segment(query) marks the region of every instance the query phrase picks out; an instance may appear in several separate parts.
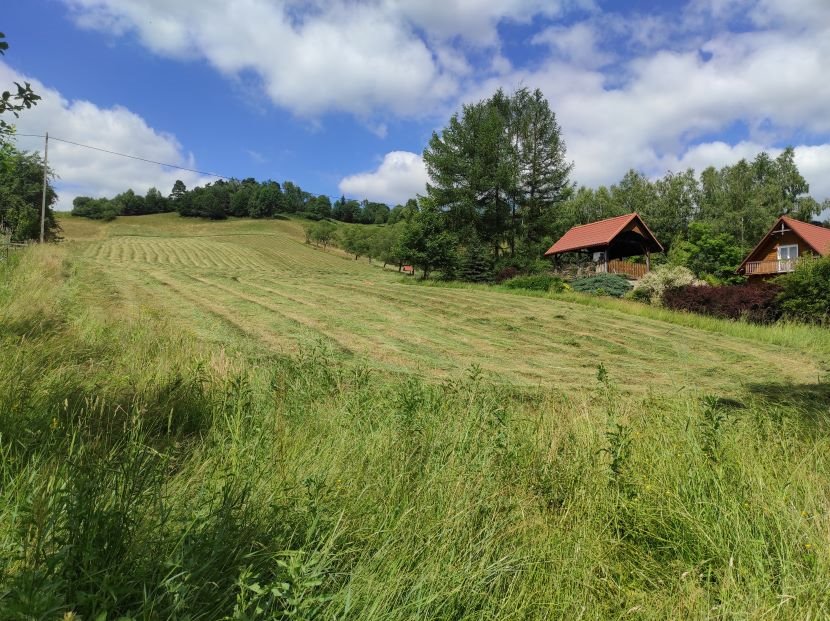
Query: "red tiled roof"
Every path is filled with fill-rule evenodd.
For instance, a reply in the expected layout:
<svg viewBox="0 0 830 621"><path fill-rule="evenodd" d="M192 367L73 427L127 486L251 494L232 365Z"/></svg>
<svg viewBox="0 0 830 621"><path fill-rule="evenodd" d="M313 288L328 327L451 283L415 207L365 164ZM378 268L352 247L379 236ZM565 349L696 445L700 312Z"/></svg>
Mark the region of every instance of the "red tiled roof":
<svg viewBox="0 0 830 621"><path fill-rule="evenodd" d="M830 255L830 229L820 226L793 219L787 216L782 216L781 219L799 236L821 256L826 256Z"/></svg>
<svg viewBox="0 0 830 621"><path fill-rule="evenodd" d="M787 226L817 253L821 256L830 256L830 229L820 226L794 219L788 216L781 216L743 261L737 270L738 274L750 260L778 226L782 222Z"/></svg>
<svg viewBox="0 0 830 621"><path fill-rule="evenodd" d="M660 246L656 239L637 213L632 213L625 215L611 218L583 225L573 227L546 252L545 256L607 245L634 220L638 219L654 240Z"/></svg>

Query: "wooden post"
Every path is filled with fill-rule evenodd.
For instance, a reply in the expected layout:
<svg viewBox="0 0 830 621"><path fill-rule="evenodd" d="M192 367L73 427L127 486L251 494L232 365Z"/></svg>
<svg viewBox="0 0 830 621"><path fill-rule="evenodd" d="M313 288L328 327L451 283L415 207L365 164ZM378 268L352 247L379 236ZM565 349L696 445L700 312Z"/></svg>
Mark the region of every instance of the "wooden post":
<svg viewBox="0 0 830 621"><path fill-rule="evenodd" d="M40 230L40 244L44 243L45 239L45 226L46 204L47 183L48 171L48 131L45 135L44 162L43 169L43 179L42 198Z"/></svg>

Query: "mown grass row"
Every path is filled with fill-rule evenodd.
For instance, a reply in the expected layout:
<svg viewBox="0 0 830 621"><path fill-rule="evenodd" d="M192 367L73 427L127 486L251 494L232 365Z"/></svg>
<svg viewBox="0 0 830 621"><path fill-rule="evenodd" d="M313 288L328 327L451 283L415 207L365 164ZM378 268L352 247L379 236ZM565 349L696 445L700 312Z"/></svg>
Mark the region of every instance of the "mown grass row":
<svg viewBox="0 0 830 621"><path fill-rule="evenodd" d="M718 397L624 396L604 366L595 371L583 390L522 389L492 382L477 367L440 382L387 376L358 365L342 366L322 344L292 357L244 358L206 346L156 308L132 305L103 275L73 261L59 248L32 248L0 282L0 619L57 619L68 612L86 618L285 619L792 618L824 618L830 607L830 428L826 384L757 387L734 399Z"/></svg>
<svg viewBox="0 0 830 621"><path fill-rule="evenodd" d="M289 272L227 274L166 269L138 272L157 281L143 284L150 296L170 297L169 306L192 305L194 309L209 311L215 321L230 322L273 348L289 351L323 338L344 358L357 359L382 369L431 375L457 372L474 363L510 382L579 387L602 360L628 390L739 389L741 384L779 379L814 379L820 372L813 359L800 351L732 337L714 339L711 333L644 318L635 318L618 311L607 312L568 302L526 298L483 289L460 290L402 286L399 279L364 280L357 274L332 276L324 271L303 278Z"/></svg>
<svg viewBox="0 0 830 621"><path fill-rule="evenodd" d="M413 280L403 281L408 284L418 286L476 291L496 290L503 293L524 297L554 300L621 313L627 316L660 321L757 343L763 343L790 348L813 355L822 360L827 372L830 372L830 330L818 328L814 325L781 321L772 325L760 325L742 321L733 321L691 313L676 311L631 300L569 292L557 293L508 288L503 286L453 282Z"/></svg>

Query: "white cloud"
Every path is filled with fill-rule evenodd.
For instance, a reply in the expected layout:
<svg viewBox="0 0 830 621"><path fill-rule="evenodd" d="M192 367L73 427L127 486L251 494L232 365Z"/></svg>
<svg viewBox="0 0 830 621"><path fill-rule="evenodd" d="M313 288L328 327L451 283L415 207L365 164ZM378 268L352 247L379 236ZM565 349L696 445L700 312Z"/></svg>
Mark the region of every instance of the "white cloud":
<svg viewBox="0 0 830 621"><path fill-rule="evenodd" d="M814 23L802 25L798 37L786 28L740 33L719 32L701 45L708 54L705 58L690 39L682 49L642 52L622 64L612 76L558 54L533 71L519 69L479 85L463 100L470 101L487 95L496 87L537 86L547 95L563 129L569 157L575 161L574 177L581 183L592 186L616 182L628 168L636 168L653 175L664 172L668 156L682 157L691 144L741 122L750 130L745 142L758 144L761 149L786 142L792 135L825 136L830 132L830 83L826 78L826 59L830 57L830 22L818 18ZM572 27L574 39L583 41L589 57L598 53L582 25ZM822 179L810 179L818 197L825 197Z"/></svg>
<svg viewBox="0 0 830 621"><path fill-rule="evenodd" d="M538 33L531 39L531 43L539 45L543 44L549 46L554 54L579 66L592 67L599 67L613 61L613 55L600 49L598 39L598 33L591 23L583 22L570 27L552 26Z"/></svg>
<svg viewBox="0 0 830 621"><path fill-rule="evenodd" d="M19 133L41 134L48 131L58 138L145 158L191 168L196 166L192 154L186 154L174 136L150 128L143 118L124 107L101 108L90 102L81 100L69 101L57 91L30 77L21 75L4 63L0 61L0 83L5 84L23 80L31 82L33 90L43 98L38 105L27 111L15 122ZM211 181L195 173L167 168L153 164L115 156L53 140L49 140L49 164L59 176L55 186L59 194L58 209L65 210L71 209L73 198L78 195L105 196L110 197L129 188L143 194L151 187L156 187L163 193L168 193L176 179L181 179L189 187ZM42 142L22 137L18 139L19 148L28 150L42 150Z"/></svg>
<svg viewBox="0 0 830 621"><path fill-rule="evenodd" d="M394 204L404 203L408 198L413 198L418 194L424 194L426 190L427 174L424 163L420 155L406 151L394 151L386 154L376 170L348 176L341 180L339 187L342 192L350 195L365 197L369 200Z"/></svg>
<svg viewBox="0 0 830 621"><path fill-rule="evenodd" d="M504 20L527 21L537 15L558 15L564 5L592 6L592 0L375 0L364 2L345 0L302 2L287 0L178 0L172 3L167 0L65 0L80 26L119 36L133 30L144 45L157 54L177 58L201 57L230 78L251 70L261 78L264 90L274 103L300 116L313 117L332 111L345 111L364 119L375 114L411 117L430 115L441 104L457 95L461 79L471 72L466 57L446 42L463 40L472 46L498 46L497 24Z"/></svg>

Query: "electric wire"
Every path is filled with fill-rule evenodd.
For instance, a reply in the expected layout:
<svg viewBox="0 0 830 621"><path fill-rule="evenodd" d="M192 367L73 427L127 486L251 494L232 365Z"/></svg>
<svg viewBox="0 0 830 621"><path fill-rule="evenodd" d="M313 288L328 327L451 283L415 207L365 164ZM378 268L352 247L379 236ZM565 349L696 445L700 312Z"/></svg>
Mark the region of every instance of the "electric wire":
<svg viewBox="0 0 830 621"><path fill-rule="evenodd" d="M101 152L108 154L127 158L166 167L218 178L225 180L232 180L237 178L214 173L202 171L173 164L158 161L150 159L84 144L54 136L50 134L49 139ZM12 136L21 137L47 138L45 134L16 133ZM317 196L325 196L331 199L339 200L341 197L319 193L308 192ZM353 197L348 200L356 200Z"/></svg>

